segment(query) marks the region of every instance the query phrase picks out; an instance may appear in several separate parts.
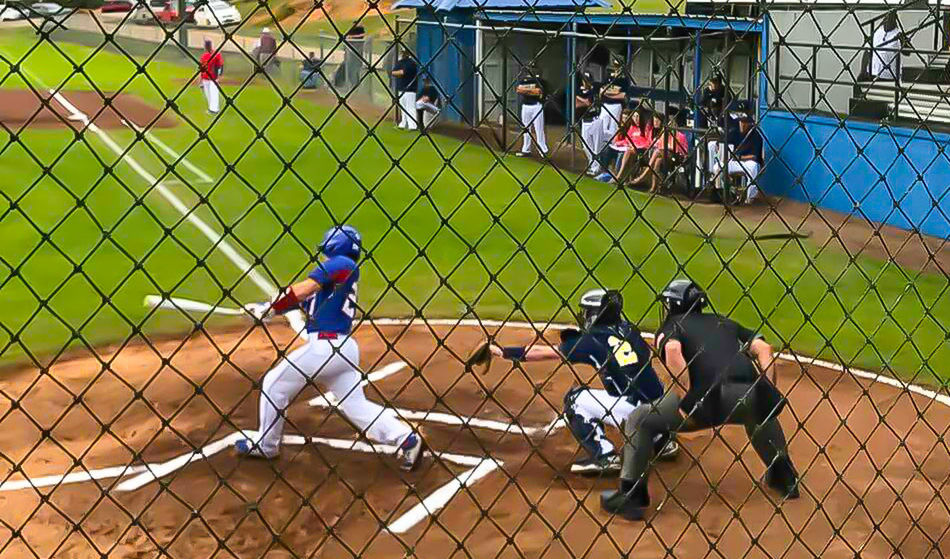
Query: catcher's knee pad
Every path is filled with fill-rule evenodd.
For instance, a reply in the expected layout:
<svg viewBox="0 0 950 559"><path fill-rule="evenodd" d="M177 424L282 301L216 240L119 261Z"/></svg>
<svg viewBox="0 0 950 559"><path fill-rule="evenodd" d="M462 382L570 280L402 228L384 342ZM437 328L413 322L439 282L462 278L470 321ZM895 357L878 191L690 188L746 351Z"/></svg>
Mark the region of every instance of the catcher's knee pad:
<svg viewBox="0 0 950 559"><path fill-rule="evenodd" d="M580 445L592 456L599 456L601 452L600 438L603 430L602 423L598 421L586 418L576 411L576 398L587 389L583 387L574 387L565 394L564 401L564 412L566 421L571 432Z"/></svg>

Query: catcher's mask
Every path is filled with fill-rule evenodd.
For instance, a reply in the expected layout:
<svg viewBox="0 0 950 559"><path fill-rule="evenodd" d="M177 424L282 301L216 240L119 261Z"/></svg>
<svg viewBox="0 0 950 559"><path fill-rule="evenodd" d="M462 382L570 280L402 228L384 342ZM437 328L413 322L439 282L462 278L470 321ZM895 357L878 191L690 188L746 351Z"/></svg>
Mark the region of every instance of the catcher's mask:
<svg viewBox="0 0 950 559"><path fill-rule="evenodd" d="M580 302L580 314L578 318L579 325L584 329L588 329L596 325L615 325L622 321L623 298L619 291L613 290L594 289L586 292L582 296Z"/></svg>
<svg viewBox="0 0 950 559"><path fill-rule="evenodd" d="M707 302L707 297L704 291L696 284L692 280L686 279L676 279L669 283L667 287L662 291L660 297L666 309L668 314L682 314L692 312L701 312Z"/></svg>

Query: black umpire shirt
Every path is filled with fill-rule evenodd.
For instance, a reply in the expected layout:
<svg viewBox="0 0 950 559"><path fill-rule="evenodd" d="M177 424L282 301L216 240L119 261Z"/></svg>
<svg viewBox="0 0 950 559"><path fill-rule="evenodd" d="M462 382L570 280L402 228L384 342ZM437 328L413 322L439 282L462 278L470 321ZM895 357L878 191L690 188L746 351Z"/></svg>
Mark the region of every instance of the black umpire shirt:
<svg viewBox="0 0 950 559"><path fill-rule="evenodd" d="M414 61L410 58L406 57L397 61L393 68L393 71L403 70L403 75L395 79L395 88L397 92L401 93L409 91L415 91L417 87L417 67Z"/></svg>
<svg viewBox="0 0 950 559"><path fill-rule="evenodd" d="M541 95L523 94L519 95L523 106L531 106L536 105L541 102L544 92L544 86L542 81L538 78L530 76L527 76L520 79L518 83L518 87L536 87L542 92Z"/></svg>
<svg viewBox="0 0 950 559"><path fill-rule="evenodd" d="M724 383L755 384L760 380L761 375L749 356L745 352L750 342L762 336L740 325L731 319L712 314L694 312L668 316L658 335L657 341L661 356L665 356L665 344L670 340L678 340L682 345L682 352L688 367L689 387L681 403L681 410L697 421L712 424L720 424L729 411L722 408L720 400L720 387Z"/></svg>

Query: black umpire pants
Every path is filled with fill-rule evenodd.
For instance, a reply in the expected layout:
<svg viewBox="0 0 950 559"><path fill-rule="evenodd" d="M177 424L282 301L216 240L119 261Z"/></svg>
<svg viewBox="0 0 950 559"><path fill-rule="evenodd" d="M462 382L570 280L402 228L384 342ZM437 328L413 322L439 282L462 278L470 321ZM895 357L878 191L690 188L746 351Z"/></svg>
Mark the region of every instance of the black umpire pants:
<svg viewBox="0 0 950 559"><path fill-rule="evenodd" d="M624 447L621 479L624 485L634 484L642 479L640 485L645 495L649 464L654 452L653 440L658 434L672 432L691 432L728 424L738 424L744 426L754 449L767 467L788 459L787 443L781 426L775 414L770 415L765 421L761 421L752 384L726 383L721 388L721 409L730 410L728 417L722 423L708 424L686 416L680 410L680 397L671 391L655 402L637 407L626 420L624 430L626 438Z"/></svg>

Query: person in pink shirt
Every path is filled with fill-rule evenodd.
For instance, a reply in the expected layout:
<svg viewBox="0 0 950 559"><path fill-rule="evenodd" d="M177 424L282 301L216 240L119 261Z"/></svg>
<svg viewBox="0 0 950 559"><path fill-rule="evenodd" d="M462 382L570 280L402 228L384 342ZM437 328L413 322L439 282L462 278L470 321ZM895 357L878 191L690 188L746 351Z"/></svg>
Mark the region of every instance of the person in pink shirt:
<svg viewBox="0 0 950 559"><path fill-rule="evenodd" d="M674 163L676 159L685 157L688 151L688 146L685 134L674 129L673 124L668 122L665 116L659 113L654 113L652 121L653 129L653 142L650 149L649 163L635 182L641 182L645 179L649 180L650 187L649 192L654 193L659 191L660 175L665 163Z"/></svg>
<svg viewBox="0 0 950 559"><path fill-rule="evenodd" d="M623 153L621 165L618 175L621 179L629 174L633 162L642 161L653 143L653 123L641 106L631 113L631 120L624 134L624 139L628 149Z"/></svg>

